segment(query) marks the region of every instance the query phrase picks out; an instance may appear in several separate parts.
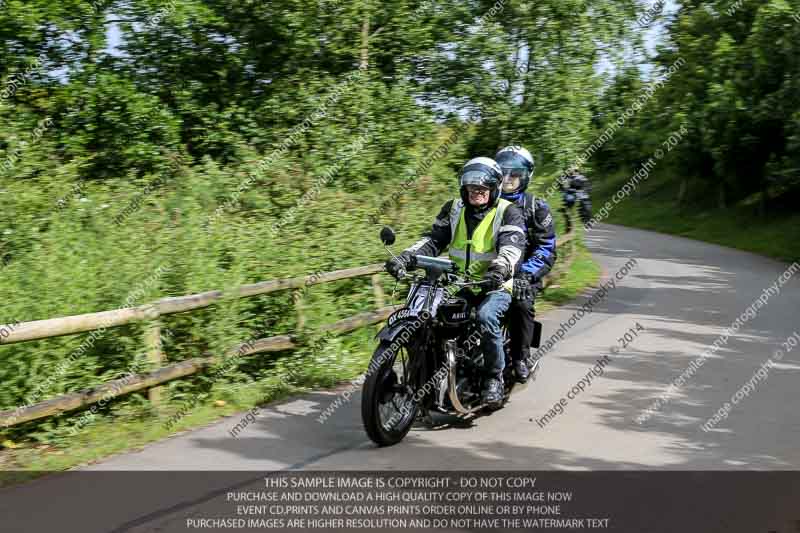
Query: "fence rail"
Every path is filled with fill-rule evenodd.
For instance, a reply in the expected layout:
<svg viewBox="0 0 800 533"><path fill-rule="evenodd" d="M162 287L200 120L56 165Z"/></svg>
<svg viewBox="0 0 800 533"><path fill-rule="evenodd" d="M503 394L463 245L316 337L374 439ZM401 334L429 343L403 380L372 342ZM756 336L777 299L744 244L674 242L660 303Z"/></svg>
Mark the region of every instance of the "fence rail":
<svg viewBox="0 0 800 533"><path fill-rule="evenodd" d="M74 334L139 322L149 322L145 337L149 361L157 368L165 359L160 343L160 316L197 310L210 306L225 298L243 298L352 278L371 276L376 310L358 314L321 327L320 333L345 333L383 321L392 313L394 306L384 307L384 296L378 274L384 271L383 264L375 264L343 270L279 280L271 280L238 287L227 292L216 290L193 295L164 298L152 303L129 308L19 323L7 328L11 333L0 345L10 344ZM293 349L302 346L294 335L280 335L246 342L233 347L222 357L209 357L193 358L148 372L104 383L92 388L59 396L48 400L12 410L0 411L0 425L8 427L83 407L107 398L147 389L150 401L157 405L160 401L160 385L200 372L233 355L242 356ZM559 243L560 247L572 241L572 251L566 264L560 263L547 279L546 286L551 284L558 274L565 273L574 258L574 234L567 234Z"/></svg>
<svg viewBox="0 0 800 533"><path fill-rule="evenodd" d="M207 307L227 297L241 298L267 294L273 292L363 276L383 272L383 263L320 274L281 280L272 280L238 287L227 293L218 290L192 295L164 298L155 302L135 307L64 317L26 322L9 327L0 325L10 330L10 334L1 341L3 345L85 332L143 321L152 320L160 316L191 311Z"/></svg>

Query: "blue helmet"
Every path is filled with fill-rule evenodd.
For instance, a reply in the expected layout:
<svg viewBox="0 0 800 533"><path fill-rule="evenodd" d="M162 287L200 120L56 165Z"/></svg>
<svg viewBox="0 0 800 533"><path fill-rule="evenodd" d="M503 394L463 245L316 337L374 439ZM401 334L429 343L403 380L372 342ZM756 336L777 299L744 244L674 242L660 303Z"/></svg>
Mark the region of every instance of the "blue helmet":
<svg viewBox="0 0 800 533"><path fill-rule="evenodd" d="M499 150L495 156L495 159L501 168L504 179L512 178L519 178L520 182L518 187L513 191L504 191L509 194L515 194L525 191L535 170L535 163L533 158L528 150L520 146L511 145Z"/></svg>
<svg viewBox="0 0 800 533"><path fill-rule="evenodd" d="M465 205L469 205L469 198L466 189L466 185L476 185L489 188L490 192L490 197L488 205L493 206L500 194L502 182L502 171L497 162L490 158L486 157L477 157L468 161L463 167L459 175L460 189L460 195Z"/></svg>

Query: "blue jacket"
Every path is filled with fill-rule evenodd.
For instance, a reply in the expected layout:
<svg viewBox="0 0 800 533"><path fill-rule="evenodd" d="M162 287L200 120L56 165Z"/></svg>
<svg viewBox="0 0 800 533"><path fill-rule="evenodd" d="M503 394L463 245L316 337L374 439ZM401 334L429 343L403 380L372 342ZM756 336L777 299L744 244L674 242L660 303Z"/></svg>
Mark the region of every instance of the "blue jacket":
<svg viewBox="0 0 800 533"><path fill-rule="evenodd" d="M549 206L545 201L538 198L534 198L532 194L520 192L513 194L501 194L502 198L513 202L523 211L527 241L527 248L519 265L519 271L532 277L537 285L541 286L541 280L552 268L557 258L556 245L556 237L554 229L554 223Z"/></svg>

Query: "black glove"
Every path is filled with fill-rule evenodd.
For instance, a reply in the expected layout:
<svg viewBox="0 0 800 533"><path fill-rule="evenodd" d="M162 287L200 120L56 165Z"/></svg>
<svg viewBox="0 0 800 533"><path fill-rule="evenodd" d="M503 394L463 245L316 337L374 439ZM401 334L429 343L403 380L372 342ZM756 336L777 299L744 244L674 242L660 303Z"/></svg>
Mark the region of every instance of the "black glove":
<svg viewBox="0 0 800 533"><path fill-rule="evenodd" d="M532 300L534 296L534 284L533 279L530 275L522 274L514 280L512 297L515 299L520 300Z"/></svg>
<svg viewBox="0 0 800 533"><path fill-rule="evenodd" d="M403 252L398 256L387 261L385 265L385 268L391 275L397 279L408 270L414 268L416 265L416 256L409 252Z"/></svg>
<svg viewBox="0 0 800 533"><path fill-rule="evenodd" d="M501 270L497 269L490 268L483 276L483 280L485 283L482 287L487 291L491 291L499 289L505 281L505 275Z"/></svg>

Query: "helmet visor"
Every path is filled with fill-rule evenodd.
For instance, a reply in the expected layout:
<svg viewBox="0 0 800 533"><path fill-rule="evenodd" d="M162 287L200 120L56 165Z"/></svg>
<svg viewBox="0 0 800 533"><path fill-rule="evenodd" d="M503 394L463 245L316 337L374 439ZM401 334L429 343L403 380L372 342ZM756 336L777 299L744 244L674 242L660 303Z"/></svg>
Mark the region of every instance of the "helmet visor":
<svg viewBox="0 0 800 533"><path fill-rule="evenodd" d="M520 167L502 167L503 177L502 189L504 193L509 194L515 193L522 187L523 183L528 178L528 170Z"/></svg>
<svg viewBox="0 0 800 533"><path fill-rule="evenodd" d="M502 167L503 176L504 180L516 178L521 180L527 177L528 171L527 169L520 167Z"/></svg>
<svg viewBox="0 0 800 533"><path fill-rule="evenodd" d="M472 170L462 173L460 180L460 185L463 187L469 185L482 186L491 189L497 186L496 181L489 176L486 172L479 170Z"/></svg>

